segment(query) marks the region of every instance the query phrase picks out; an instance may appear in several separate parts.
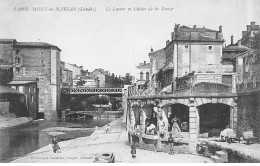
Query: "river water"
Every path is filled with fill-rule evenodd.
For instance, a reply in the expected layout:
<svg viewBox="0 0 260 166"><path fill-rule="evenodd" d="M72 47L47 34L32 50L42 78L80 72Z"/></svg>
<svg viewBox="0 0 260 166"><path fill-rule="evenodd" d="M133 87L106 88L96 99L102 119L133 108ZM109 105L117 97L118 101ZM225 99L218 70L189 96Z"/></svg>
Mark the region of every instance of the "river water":
<svg viewBox="0 0 260 166"><path fill-rule="evenodd" d="M96 126L101 127L116 119L88 119L86 120L78 120L61 122L57 121L46 121L46 120L36 122L39 124L34 124L8 129L4 129L0 130L0 162L4 163L9 162L17 158L25 155L38 149L51 143L52 137L46 134L43 130L50 127L66 127L78 125L82 126L84 128L93 128ZM90 135L93 132L89 132L86 136Z"/></svg>

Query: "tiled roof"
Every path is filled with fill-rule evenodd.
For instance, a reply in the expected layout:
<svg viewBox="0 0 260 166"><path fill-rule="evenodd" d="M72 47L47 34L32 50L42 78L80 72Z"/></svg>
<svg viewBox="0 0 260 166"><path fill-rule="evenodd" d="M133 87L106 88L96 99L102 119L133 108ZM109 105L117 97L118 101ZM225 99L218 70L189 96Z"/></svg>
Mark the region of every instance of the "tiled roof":
<svg viewBox="0 0 260 166"><path fill-rule="evenodd" d="M191 28L187 26L184 25L180 27L180 31L185 31L189 30L187 31L200 32L218 32L218 31L205 28L206 27L200 28L196 28L196 30L193 28Z"/></svg>
<svg viewBox="0 0 260 166"><path fill-rule="evenodd" d="M36 82L36 80L34 81L12 81L7 84L11 85L22 85Z"/></svg>
<svg viewBox="0 0 260 166"><path fill-rule="evenodd" d="M222 59L231 59L235 58L240 54L232 53L223 53L222 55Z"/></svg>
<svg viewBox="0 0 260 166"><path fill-rule="evenodd" d="M237 44L232 44L234 45L228 45L228 46L223 48L223 51L246 51L251 49L247 47L246 46Z"/></svg>
<svg viewBox="0 0 260 166"><path fill-rule="evenodd" d="M35 77L24 77L18 76L14 76L12 81L36 81L39 80Z"/></svg>
<svg viewBox="0 0 260 166"><path fill-rule="evenodd" d="M8 93L11 94L9 93L18 94L24 94L14 89L4 86L0 86L0 94Z"/></svg>
<svg viewBox="0 0 260 166"><path fill-rule="evenodd" d="M149 56L160 56L164 54L165 54L164 48L150 53L149 52Z"/></svg>
<svg viewBox="0 0 260 166"><path fill-rule="evenodd" d="M14 45L18 46L22 46L37 47L54 47L60 50L61 51L61 49L60 49L56 46L48 43L42 42L18 42Z"/></svg>

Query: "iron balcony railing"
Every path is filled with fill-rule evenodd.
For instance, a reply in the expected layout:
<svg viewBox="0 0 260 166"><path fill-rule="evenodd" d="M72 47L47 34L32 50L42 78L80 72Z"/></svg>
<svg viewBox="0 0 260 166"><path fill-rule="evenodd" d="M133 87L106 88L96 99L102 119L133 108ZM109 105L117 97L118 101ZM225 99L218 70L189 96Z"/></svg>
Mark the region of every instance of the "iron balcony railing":
<svg viewBox="0 0 260 166"><path fill-rule="evenodd" d="M171 93L173 94L186 93L238 93L245 92L260 91L260 72L252 72L250 73L245 73L244 75L240 75L238 76L234 74L230 77L223 77L223 75L218 75L216 76L199 74L192 76L185 76L181 78L176 79L174 83L173 82L173 87L174 87ZM163 94L160 92L157 93L154 89L158 86L156 85L152 87L153 88L142 90L144 89L139 89L139 90L134 86L130 86L128 90L128 95L131 96L148 96L150 95Z"/></svg>
<svg viewBox="0 0 260 166"><path fill-rule="evenodd" d="M190 76L186 76L179 78L178 78L172 83L174 88L170 88L172 94L176 93L235 93L236 91L235 78L235 74L232 75L232 74L227 77L222 77L222 75L198 74L196 75ZM139 89L138 90L136 86L129 87L129 96L146 96L153 95L162 94L165 92L161 92L165 89L164 88L160 89L162 90L158 92L154 89L158 86L156 84L154 87L147 89ZM166 93L169 93L168 89Z"/></svg>

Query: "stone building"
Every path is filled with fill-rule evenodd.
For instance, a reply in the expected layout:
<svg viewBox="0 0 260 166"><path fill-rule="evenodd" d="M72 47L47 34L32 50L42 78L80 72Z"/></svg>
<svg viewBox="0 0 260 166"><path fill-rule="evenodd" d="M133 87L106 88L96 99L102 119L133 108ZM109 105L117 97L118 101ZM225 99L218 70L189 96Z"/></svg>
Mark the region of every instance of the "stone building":
<svg viewBox="0 0 260 166"><path fill-rule="evenodd" d="M137 68L139 71L139 78L137 80L137 85L138 89L145 89L147 88L143 86L148 86L148 83L150 79L150 73L149 75L150 69L150 63L146 63L146 61L143 62L145 63L139 63L139 66L138 64Z"/></svg>
<svg viewBox="0 0 260 166"><path fill-rule="evenodd" d="M110 88L108 87L113 87L113 83L112 76L110 75L108 71L104 71L104 69L98 68L100 69L95 69L94 71L89 74L89 76L97 80L98 84L97 82L97 87L105 87Z"/></svg>
<svg viewBox="0 0 260 166"><path fill-rule="evenodd" d="M60 49L56 46L51 44L40 42L18 42L14 39L0 39L0 59L4 59L2 60L13 64L14 72L14 76L19 77L34 77L38 79L37 87L39 88L39 113L44 114L45 119L57 119L57 114L60 110L60 93L61 81L60 58Z"/></svg>
<svg viewBox="0 0 260 166"><path fill-rule="evenodd" d="M34 77L14 77L11 82L8 83L8 84L11 88L15 89L24 94L26 106L29 113L29 116L34 119L37 119L38 115L38 111L39 101L38 96L39 98L39 90L37 86L38 79Z"/></svg>
<svg viewBox="0 0 260 166"><path fill-rule="evenodd" d="M166 41L166 47L157 51L149 53L151 65L151 79L157 78L157 88L162 88L154 94L145 93L139 94L134 93L134 87L129 87L128 106L128 116L127 116L129 136L133 133L134 126L138 126L141 132L139 139L141 146L149 147L151 142L156 141L159 149L163 147L162 145L167 139L169 133L172 129L174 119L176 120L181 129L182 140L193 140L205 136L210 137L219 135L221 130L225 129L228 124L232 129L237 130L237 112L235 76L232 65L221 65L222 49L224 40L222 34L222 26L217 30L213 30L205 28L197 28L197 26L190 28L186 26L175 25L174 32L171 33L171 41ZM157 127L157 121L161 118L165 122L164 133L164 137L160 138L158 134L152 134L147 131L147 127L151 122ZM164 55L166 57L164 62L156 61L156 59L162 60ZM166 91L168 86L172 87L170 91ZM160 87L158 86L163 83L164 86ZM166 94L161 92L165 90Z"/></svg>
<svg viewBox="0 0 260 166"><path fill-rule="evenodd" d="M260 28L258 24L257 26L255 22L250 22L250 25L246 25L247 28L246 31L242 31L242 35L241 44L250 48L253 48L252 41L256 33L257 35L260 31Z"/></svg>
<svg viewBox="0 0 260 166"><path fill-rule="evenodd" d="M70 70L66 68L65 67L65 63L67 62L62 62L61 60L60 65L61 63L62 78L61 76L62 81L60 82L62 82L62 86L63 88L66 87L71 87L73 84L73 72Z"/></svg>
<svg viewBox="0 0 260 166"><path fill-rule="evenodd" d="M233 36L231 36L231 44L223 48L223 51L221 63L223 65L232 65L233 67L233 72L235 72L239 75L241 75L242 70L241 65L242 67L242 62L240 58L237 59L237 58L240 54L245 52L251 49L241 44L241 40L237 40L239 41L237 43L233 43Z"/></svg>

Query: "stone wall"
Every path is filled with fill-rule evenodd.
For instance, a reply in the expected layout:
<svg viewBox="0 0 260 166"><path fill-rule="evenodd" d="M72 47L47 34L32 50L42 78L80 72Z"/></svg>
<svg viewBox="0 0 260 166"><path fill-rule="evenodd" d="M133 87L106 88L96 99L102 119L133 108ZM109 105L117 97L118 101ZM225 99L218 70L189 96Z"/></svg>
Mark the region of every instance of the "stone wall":
<svg viewBox="0 0 260 166"><path fill-rule="evenodd" d="M9 114L9 110L10 102L0 102L0 115L5 115Z"/></svg>
<svg viewBox="0 0 260 166"><path fill-rule="evenodd" d="M238 117L237 121L238 133L241 135L243 131L246 131L250 129L253 129L254 135L260 137L260 120L259 122L260 116L260 102L259 104L260 98L260 92L253 92L251 93L247 93L239 94L237 104L238 102L237 106L238 112L237 110Z"/></svg>

